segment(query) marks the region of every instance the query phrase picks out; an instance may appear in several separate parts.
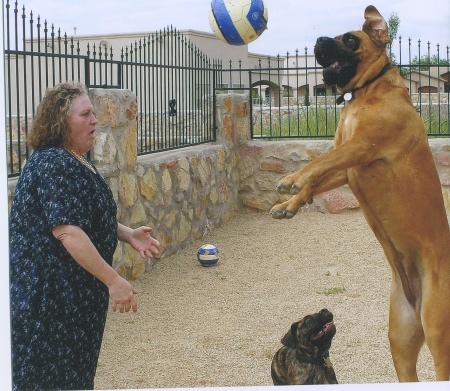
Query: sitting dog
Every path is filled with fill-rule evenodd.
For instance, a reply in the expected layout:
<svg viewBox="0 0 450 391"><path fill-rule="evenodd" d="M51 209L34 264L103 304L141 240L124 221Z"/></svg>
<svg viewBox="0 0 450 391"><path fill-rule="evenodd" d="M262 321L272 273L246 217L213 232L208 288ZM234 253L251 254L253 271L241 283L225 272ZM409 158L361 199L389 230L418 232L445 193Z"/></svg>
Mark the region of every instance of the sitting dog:
<svg viewBox="0 0 450 391"><path fill-rule="evenodd" d="M358 200L367 221L381 245L392 270L389 318L389 340L392 357L399 381L406 382L418 381L416 366L420 348L426 342L433 358L437 381L448 381L450 374L450 334L447 330L450 316L450 231L440 181L423 123L411 101L404 81L386 53L386 46L390 41L387 30L387 24L375 7L369 5L364 12L365 21L361 31L350 31L334 38L322 37L317 39L314 52L318 63L323 67L324 84L336 86L340 96L338 102L346 101L336 132L334 150L315 159L298 171L285 177L277 186L279 192L293 194L292 198L271 208L273 218L292 218L304 204L312 202L314 196L347 184Z"/></svg>
<svg viewBox="0 0 450 391"><path fill-rule="evenodd" d="M329 351L332 340L336 332L336 328L333 321L333 314L325 308L318 313L306 316L299 321L292 324L290 329L280 341L284 346L277 351L273 358L271 368L271 374L274 385L337 384L336 376L329 357Z"/></svg>

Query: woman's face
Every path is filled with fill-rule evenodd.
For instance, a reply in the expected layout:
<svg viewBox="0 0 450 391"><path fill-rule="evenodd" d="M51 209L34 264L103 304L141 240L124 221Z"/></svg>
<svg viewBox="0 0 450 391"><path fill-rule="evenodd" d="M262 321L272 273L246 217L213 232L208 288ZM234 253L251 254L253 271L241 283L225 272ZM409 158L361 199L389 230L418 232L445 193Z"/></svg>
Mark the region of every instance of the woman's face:
<svg viewBox="0 0 450 391"><path fill-rule="evenodd" d="M94 114L92 103L87 95L81 95L74 99L66 121L70 136L70 147L79 154L83 154L90 150L94 144L95 140L95 135L94 135L96 124L98 122Z"/></svg>

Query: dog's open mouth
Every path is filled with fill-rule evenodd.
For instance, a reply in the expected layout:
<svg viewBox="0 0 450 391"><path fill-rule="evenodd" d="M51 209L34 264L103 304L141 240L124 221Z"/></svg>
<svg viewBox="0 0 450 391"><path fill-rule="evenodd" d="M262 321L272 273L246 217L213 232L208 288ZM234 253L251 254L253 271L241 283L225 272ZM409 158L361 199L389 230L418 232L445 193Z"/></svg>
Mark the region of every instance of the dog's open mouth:
<svg viewBox="0 0 450 391"><path fill-rule="evenodd" d="M340 62L338 61L333 62L330 66L331 67L337 72L339 72L341 70L342 66Z"/></svg>
<svg viewBox="0 0 450 391"><path fill-rule="evenodd" d="M333 321L330 322L326 323L318 333L314 334L311 336L311 340L316 341L322 338L332 332L336 332L336 328Z"/></svg>

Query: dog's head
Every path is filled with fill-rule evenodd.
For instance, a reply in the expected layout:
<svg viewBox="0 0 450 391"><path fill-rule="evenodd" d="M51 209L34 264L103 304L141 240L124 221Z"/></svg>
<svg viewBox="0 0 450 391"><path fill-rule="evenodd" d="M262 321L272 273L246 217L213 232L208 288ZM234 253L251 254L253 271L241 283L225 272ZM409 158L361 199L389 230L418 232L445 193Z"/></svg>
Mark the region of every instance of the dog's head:
<svg viewBox="0 0 450 391"><path fill-rule="evenodd" d="M386 64L390 61L386 54L386 46L390 41L387 29L387 24L374 6L368 6L365 11L365 22L361 31L351 31L333 38L325 37L318 38L314 49L314 53L317 61L323 68L323 78L326 85L336 85L339 90L349 90L361 87L366 82L374 78Z"/></svg>
<svg viewBox="0 0 450 391"><path fill-rule="evenodd" d="M290 329L281 340L282 345L295 349L300 353L313 358L319 358L327 353L331 345L332 340L336 332L336 328L333 321L333 314L326 309L322 309L320 312L306 316L299 321L292 324Z"/></svg>

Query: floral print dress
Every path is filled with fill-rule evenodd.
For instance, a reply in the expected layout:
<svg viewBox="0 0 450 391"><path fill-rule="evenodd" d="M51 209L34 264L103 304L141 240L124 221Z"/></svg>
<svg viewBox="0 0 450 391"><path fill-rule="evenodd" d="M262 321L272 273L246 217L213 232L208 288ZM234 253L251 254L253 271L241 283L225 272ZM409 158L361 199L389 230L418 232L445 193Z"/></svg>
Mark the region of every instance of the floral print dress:
<svg viewBox="0 0 450 391"><path fill-rule="evenodd" d="M116 214L117 208L110 189L98 172L93 173L63 148L49 148L34 152L25 166L18 182L10 214L10 276L13 386L15 390L76 389L93 389L96 369L107 313L109 298L107 287L78 264L69 254L61 243L52 234L52 227L65 224L80 226L89 237L103 258L110 264L117 245L117 225Z"/></svg>

